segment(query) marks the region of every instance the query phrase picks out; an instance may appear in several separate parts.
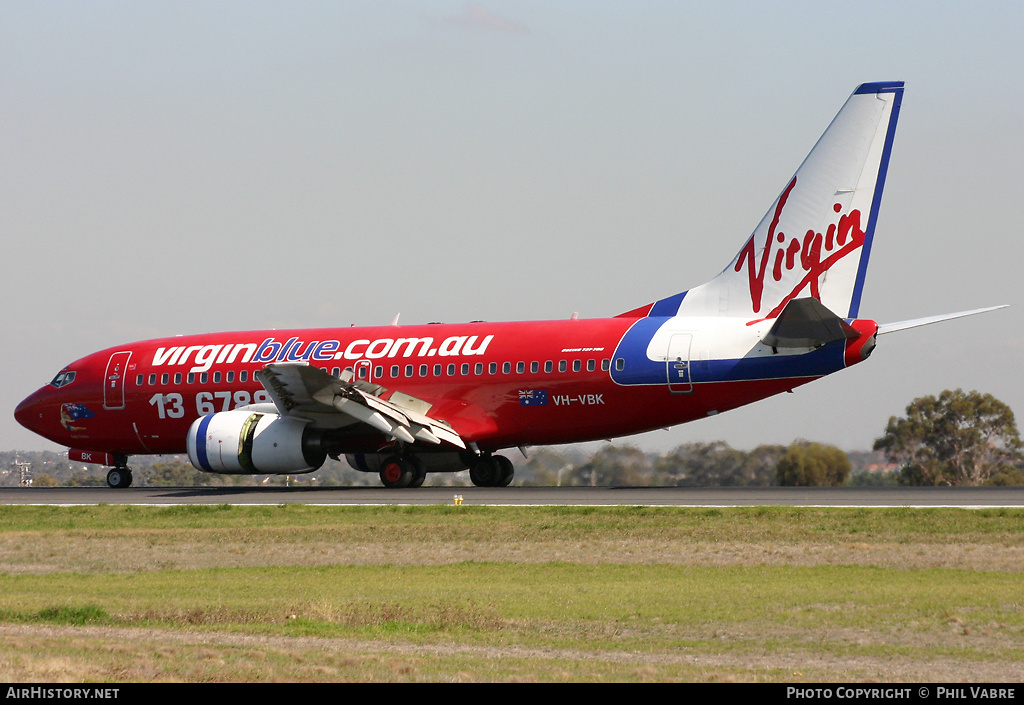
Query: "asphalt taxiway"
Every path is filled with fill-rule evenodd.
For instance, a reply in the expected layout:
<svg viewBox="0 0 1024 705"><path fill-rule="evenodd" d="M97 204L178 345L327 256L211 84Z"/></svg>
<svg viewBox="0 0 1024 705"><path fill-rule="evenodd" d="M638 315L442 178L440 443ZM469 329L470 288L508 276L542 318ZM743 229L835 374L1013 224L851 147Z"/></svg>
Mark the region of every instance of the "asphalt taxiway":
<svg viewBox="0 0 1024 705"><path fill-rule="evenodd" d="M789 487L753 488L603 487L518 487L496 488L461 487L427 487L399 490L374 487L137 487L122 489L103 487L0 487L0 505L43 505L58 506L112 504L152 505L200 504L229 505L270 505L295 503L315 505L426 505L455 504L486 506L672 506L687 507L770 506L873 507L1024 507L1024 487L999 487L793 488Z"/></svg>

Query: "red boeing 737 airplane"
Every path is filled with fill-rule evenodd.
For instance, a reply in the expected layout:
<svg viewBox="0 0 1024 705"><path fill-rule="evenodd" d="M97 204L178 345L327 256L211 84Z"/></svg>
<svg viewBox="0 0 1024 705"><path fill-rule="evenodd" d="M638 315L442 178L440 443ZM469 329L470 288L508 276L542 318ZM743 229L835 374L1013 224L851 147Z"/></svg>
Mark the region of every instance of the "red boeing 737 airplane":
<svg viewBox="0 0 1024 705"><path fill-rule="evenodd" d="M113 466L106 479L114 488L131 485L128 455L187 453L194 466L202 471L235 474L290 474L311 472L343 453L356 470L378 473L385 487L419 487L428 472L468 471L476 486L507 486L514 468L501 449L607 439L672 426L732 409L786 391L867 359L879 334L992 309L983 309L881 326L858 317L864 279L903 92L903 82L882 82L859 85L730 264L711 282L607 319L398 326L235 332L158 339L109 348L73 362L17 407L16 418L23 426L70 449L71 459Z"/></svg>

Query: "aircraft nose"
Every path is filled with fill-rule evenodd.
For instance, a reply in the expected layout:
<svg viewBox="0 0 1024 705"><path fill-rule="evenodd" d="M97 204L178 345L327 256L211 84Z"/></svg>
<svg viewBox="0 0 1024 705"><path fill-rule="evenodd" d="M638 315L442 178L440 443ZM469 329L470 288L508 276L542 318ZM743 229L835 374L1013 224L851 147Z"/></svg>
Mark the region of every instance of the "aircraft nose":
<svg viewBox="0 0 1024 705"><path fill-rule="evenodd" d="M44 416L43 407L45 403L46 390L41 388L19 403L16 408L14 414L16 419L22 426L35 433L41 433L42 423Z"/></svg>

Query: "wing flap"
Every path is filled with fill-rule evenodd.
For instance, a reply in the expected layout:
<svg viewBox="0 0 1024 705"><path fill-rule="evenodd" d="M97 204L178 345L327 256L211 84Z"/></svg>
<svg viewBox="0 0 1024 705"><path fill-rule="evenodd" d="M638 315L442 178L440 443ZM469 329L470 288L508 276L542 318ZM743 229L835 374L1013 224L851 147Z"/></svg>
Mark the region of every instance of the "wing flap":
<svg viewBox="0 0 1024 705"><path fill-rule="evenodd" d="M282 415L323 414L326 407L366 424L392 438L409 443L421 442L436 445L447 443L465 449L465 444L457 432L444 422L426 415L432 405L427 402L396 391L388 401L378 395L387 390L380 386L358 381L353 382L350 375L339 379L316 367L303 362L295 363L271 363L255 374Z"/></svg>

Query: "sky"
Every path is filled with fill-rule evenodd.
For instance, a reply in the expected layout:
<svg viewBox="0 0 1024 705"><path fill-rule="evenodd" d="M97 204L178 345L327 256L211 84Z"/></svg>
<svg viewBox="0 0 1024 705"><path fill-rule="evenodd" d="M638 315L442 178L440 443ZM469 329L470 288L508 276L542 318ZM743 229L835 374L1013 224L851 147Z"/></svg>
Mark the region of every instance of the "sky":
<svg viewBox="0 0 1024 705"><path fill-rule="evenodd" d="M402 323L609 317L701 284L728 265L852 90L862 82L904 80L906 87L860 313L884 323L1003 303L1010 309L884 336L868 362L771 399L698 422L618 441L661 452L682 443L723 440L737 448L807 439L863 451L914 398L956 388L987 392L1024 414L1022 236L1017 210L1024 187L1024 2L714 2L595 0L301 2L65 2L0 0L0 308L2 312L0 449L60 450L15 423L14 406L70 362L94 351L135 340L208 331L388 324L400 313Z"/></svg>

